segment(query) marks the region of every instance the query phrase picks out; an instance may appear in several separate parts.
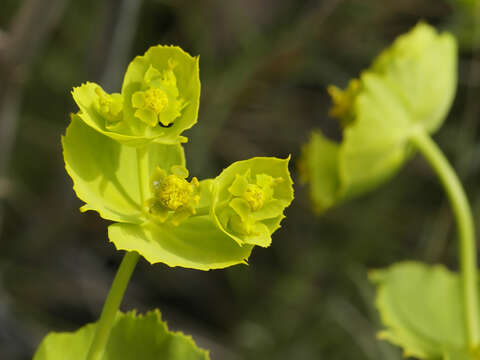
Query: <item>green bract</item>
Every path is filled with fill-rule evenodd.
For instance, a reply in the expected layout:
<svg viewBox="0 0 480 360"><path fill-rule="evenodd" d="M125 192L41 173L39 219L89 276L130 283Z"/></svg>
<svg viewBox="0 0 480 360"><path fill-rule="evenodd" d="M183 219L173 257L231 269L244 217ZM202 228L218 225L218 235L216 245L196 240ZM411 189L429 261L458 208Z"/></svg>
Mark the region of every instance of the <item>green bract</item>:
<svg viewBox="0 0 480 360"><path fill-rule="evenodd" d="M102 359L107 360L155 360L159 359L180 360L209 360L210 358L207 351L198 348L190 337L178 332L172 332L168 330L166 323L162 321L159 311L152 311L143 316L137 316L134 311L124 314L118 313L112 328ZM38 360L84 360L91 344L97 324L93 323L85 326L73 333L51 333L44 338L33 359Z"/></svg>
<svg viewBox="0 0 480 360"><path fill-rule="evenodd" d="M136 57L130 64L125 75L121 93L107 94L99 85L92 83L87 83L73 89L72 94L80 110L79 115L83 121L97 131L124 144L134 146L140 146L152 141L160 143L172 143L188 141L180 134L185 130L193 126L197 120L199 104L200 88L198 57L192 57L178 47L170 46L156 46L150 48L144 55Z"/></svg>
<svg viewBox="0 0 480 360"><path fill-rule="evenodd" d="M463 315L466 310L463 306L461 281L459 276L438 265L432 267L416 262L402 262L394 265L387 269L372 271L369 278L377 285L377 295L376 304L386 329L379 333L379 337L402 347L405 355L423 359L440 359L449 360L468 359L473 360L478 358L478 354L469 353L465 328L463 321Z"/></svg>
<svg viewBox="0 0 480 360"><path fill-rule="evenodd" d="M271 234L280 227L280 222L284 218L283 211L293 200L292 182L289 175L288 166L289 159L277 159L258 157L248 160L236 162L223 171L216 179L216 185L213 203L213 214L217 223L222 230L240 244L249 244L267 247L271 242Z"/></svg>
<svg viewBox="0 0 480 360"><path fill-rule="evenodd" d="M343 140L340 144L325 138L319 130L313 133L308 144L303 147L302 156L299 166L303 179L311 183L311 196L315 209L320 212L344 200L361 194L380 184L393 175L411 154L409 138L413 133L421 131L432 133L442 124L452 103L456 87L456 68L457 64L456 43L453 37L447 33L437 34L434 28L421 22L408 33L397 38L393 45L379 55L370 68L361 73L360 77L351 81L345 91L329 86L329 91L334 104L329 114L338 118L343 128Z"/></svg>
<svg viewBox="0 0 480 360"><path fill-rule="evenodd" d="M198 180L194 177L189 180L182 146L178 144L162 144L152 143L145 148L138 149L124 145L94 130L83 122L78 115L73 115L71 123L62 141L66 168L74 183L74 188L79 198L86 203L81 210L96 210L103 218L117 222L109 227L109 237L118 249L136 251L151 263L161 262L171 266L179 266L204 270L224 267L246 262L254 245L268 246L271 241L270 235L278 228L283 217L283 211L293 199L292 183L288 170L288 159L260 158L237 162L226 169L215 179ZM140 181L139 174L146 174ZM139 158L139 151L145 153Z"/></svg>

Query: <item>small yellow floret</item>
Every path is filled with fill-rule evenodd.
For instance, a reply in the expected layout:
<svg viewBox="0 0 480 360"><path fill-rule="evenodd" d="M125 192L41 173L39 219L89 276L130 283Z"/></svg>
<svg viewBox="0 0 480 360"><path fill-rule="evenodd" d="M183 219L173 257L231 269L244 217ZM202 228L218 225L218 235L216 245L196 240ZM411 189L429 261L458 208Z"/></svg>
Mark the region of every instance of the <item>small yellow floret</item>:
<svg viewBox="0 0 480 360"><path fill-rule="evenodd" d="M112 119L118 116L122 110L122 102L116 100L110 95L106 93L102 90L100 88L96 88L95 91L98 97L99 110L108 117Z"/></svg>
<svg viewBox="0 0 480 360"><path fill-rule="evenodd" d="M327 90L332 100L333 104L329 111L329 115L337 119L341 119L349 114L352 110L353 104L355 97L360 89L360 82L358 79L354 79L349 82L347 89L343 90L333 85L328 86Z"/></svg>
<svg viewBox="0 0 480 360"><path fill-rule="evenodd" d="M189 182L175 175L168 175L163 181L157 194L159 199L165 207L169 209L174 211L182 206L186 206L192 201L194 192L194 186L198 185L198 180L196 178L192 179L192 183Z"/></svg>
<svg viewBox="0 0 480 360"><path fill-rule="evenodd" d="M258 185L254 184L249 184L242 197L246 200L250 207L252 211L254 211L258 210L263 207L265 198L264 192Z"/></svg>
<svg viewBox="0 0 480 360"><path fill-rule="evenodd" d="M158 88L151 88L144 92L145 99L144 104L145 108L149 109L158 115L164 111L167 107L169 102L167 96L164 91Z"/></svg>

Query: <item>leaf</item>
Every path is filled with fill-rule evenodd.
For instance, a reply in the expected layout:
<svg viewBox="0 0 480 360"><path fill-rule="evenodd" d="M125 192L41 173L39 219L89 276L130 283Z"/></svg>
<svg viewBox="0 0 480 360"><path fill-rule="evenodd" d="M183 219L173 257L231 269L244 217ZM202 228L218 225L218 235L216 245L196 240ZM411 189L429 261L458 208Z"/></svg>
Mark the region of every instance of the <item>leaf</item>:
<svg viewBox="0 0 480 360"><path fill-rule="evenodd" d="M137 153L135 148L124 146L110 138L95 131L79 119L78 115L72 115L71 123L67 129L66 135L62 137L63 152L66 170L74 182L74 189L78 197L86 203L81 211L95 210L105 219L122 222L139 223L143 221L139 191ZM185 165L183 149L180 145L151 144L149 149L148 158L143 164L145 174L151 174L157 166L168 168L174 165ZM144 181L149 181L149 177Z"/></svg>
<svg viewBox="0 0 480 360"><path fill-rule="evenodd" d="M386 328L378 334L379 338L387 340L402 347L406 356L412 356L424 359L468 359L470 355L467 350L466 332L463 320L464 313L461 284L459 276L438 265L430 266L415 262L402 262L383 270L376 270L371 272L369 277L377 287L376 305L380 313L383 324Z"/></svg>
<svg viewBox="0 0 480 360"><path fill-rule="evenodd" d="M471 353L470 353L466 350L460 350L462 351L454 350L446 350L443 355L442 360L478 360L479 356Z"/></svg>
<svg viewBox="0 0 480 360"><path fill-rule="evenodd" d="M179 332L172 332L168 330L166 323L161 320L160 312L156 310L143 315L136 315L134 311L124 314L119 312L116 317L102 359L107 360L156 360L160 359L177 360L210 360L208 352L197 347L191 337L185 335ZM50 333L43 340L32 360L84 360L88 351L95 332L96 322L85 326L75 332Z"/></svg>
<svg viewBox="0 0 480 360"><path fill-rule="evenodd" d="M273 232L280 227L281 220L285 217L283 213L284 209L289 206L293 199L293 193L292 182L288 168L288 164L290 157L286 159L281 159L270 157L257 157L247 160L237 161L225 169L216 177L213 194L212 213L217 224L222 231L240 244L250 244L266 247L270 245ZM250 207L239 206L239 202L234 199L241 199L244 205L250 201ZM249 182L247 185L239 186L244 180ZM253 186L254 192L249 193L249 186ZM243 195L238 196L244 188ZM270 181L271 185L266 185Z"/></svg>
<svg viewBox="0 0 480 360"><path fill-rule="evenodd" d="M378 75L367 73L362 76L363 91L356 98L355 106L357 117L355 121L344 130L344 140L340 146L338 167L341 180L338 197L343 198L349 198L363 193L377 186L395 174L399 167L403 164L409 153L408 140L412 127L409 121L409 115L400 102L398 96L392 93L383 79Z"/></svg>
<svg viewBox="0 0 480 360"><path fill-rule="evenodd" d="M118 250L137 251L148 261L152 264L160 262L172 267L178 266L202 270L207 270L226 267L246 262L254 246L248 245L240 246L215 225L210 215L199 216L190 217L178 226L174 226L168 223L157 223L149 222L139 225L118 223L109 226L109 238L115 245Z"/></svg>
<svg viewBox="0 0 480 360"><path fill-rule="evenodd" d="M302 147L302 157L298 164L299 173L303 182L311 182L310 187L310 197L316 212L320 213L332 206L337 199L337 194L340 182L339 177L338 161L339 151L339 144L328 139L319 131L312 131L309 142Z"/></svg>
<svg viewBox="0 0 480 360"><path fill-rule="evenodd" d="M335 104L329 114L338 118L343 126L343 140L339 145L327 139L319 132L314 133L309 142L303 149L299 167L304 178L311 183L310 188L311 197L317 212L321 212L332 206L371 190L392 177L411 156L413 152L409 143L410 135L423 131L429 133L435 132L445 119L453 100L456 88L457 60L455 39L448 33L437 34L434 28L424 23L420 23L408 33L398 37L393 44L379 55L371 67L363 72L359 79L352 80L344 91L334 87L328 88Z"/></svg>
<svg viewBox="0 0 480 360"><path fill-rule="evenodd" d="M430 25L420 22L408 33L400 36L394 41L393 45L379 55L372 66L371 71L379 75L398 97L409 115L409 121L414 124L418 124L430 133L434 132L442 123L452 103L456 91L457 75L457 46L455 38L450 34L445 32L440 34Z"/></svg>

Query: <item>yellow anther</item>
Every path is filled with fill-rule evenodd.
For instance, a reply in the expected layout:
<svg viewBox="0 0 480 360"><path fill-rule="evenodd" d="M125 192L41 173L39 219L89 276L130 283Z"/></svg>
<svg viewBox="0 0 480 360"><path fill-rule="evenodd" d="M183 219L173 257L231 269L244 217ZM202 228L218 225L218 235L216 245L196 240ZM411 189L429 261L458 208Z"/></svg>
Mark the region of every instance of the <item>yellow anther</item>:
<svg viewBox="0 0 480 360"><path fill-rule="evenodd" d="M144 92L145 99L144 97L144 104L145 108L147 108L151 110L157 115L164 111L168 105L168 98L164 91L158 88L151 88Z"/></svg>
<svg viewBox="0 0 480 360"><path fill-rule="evenodd" d="M160 187L157 193L158 198L164 206L173 211L177 210L180 206L187 206L194 198L194 185L197 183L192 180L193 185L187 181L175 175L168 175L163 181L160 185Z"/></svg>
<svg viewBox="0 0 480 360"><path fill-rule="evenodd" d="M254 184L249 184L242 197L246 200L250 207L252 211L254 211L258 210L263 207L264 203L264 196L265 198L264 192L258 185Z"/></svg>

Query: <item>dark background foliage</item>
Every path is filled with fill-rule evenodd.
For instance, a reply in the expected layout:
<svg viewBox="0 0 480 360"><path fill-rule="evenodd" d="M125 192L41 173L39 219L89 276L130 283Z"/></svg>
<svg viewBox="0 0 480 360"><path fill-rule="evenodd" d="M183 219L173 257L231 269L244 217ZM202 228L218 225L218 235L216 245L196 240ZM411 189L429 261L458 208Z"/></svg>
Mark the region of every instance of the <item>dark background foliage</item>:
<svg viewBox="0 0 480 360"><path fill-rule="evenodd" d="M480 214L479 157L477 127L480 63L475 50L479 23L474 16L474 1L290 0L195 1L175 0L22 0L0 1L0 359L29 359L47 331L70 331L97 319L107 292L122 255L106 239L106 223L93 212L82 214L63 165L60 138L68 123L68 114L77 110L69 89L86 81L97 81L109 91L118 91L126 64L154 44L176 44L200 58L202 89L199 123L185 134L190 138L186 148L189 169L199 178L212 177L231 162L253 156L293 156L296 198L269 249L255 248L249 265L208 272L169 268L160 264L153 266L141 261L131 281L121 308L143 311L158 307L171 328L191 334L200 345L211 350L213 360L268 359L400 359L399 350L374 338L380 326L373 304L373 290L367 280L367 270L405 259L440 262L457 269L455 227L441 187L424 161L415 157L396 178L375 192L316 217L312 214L306 189L299 184L294 164L310 130L317 127L338 138L338 126L327 114L330 102L324 88L331 83L342 86L369 64L375 55L396 37L422 20L457 34L461 43L458 93L448 120L435 137L460 173L478 219Z"/></svg>

